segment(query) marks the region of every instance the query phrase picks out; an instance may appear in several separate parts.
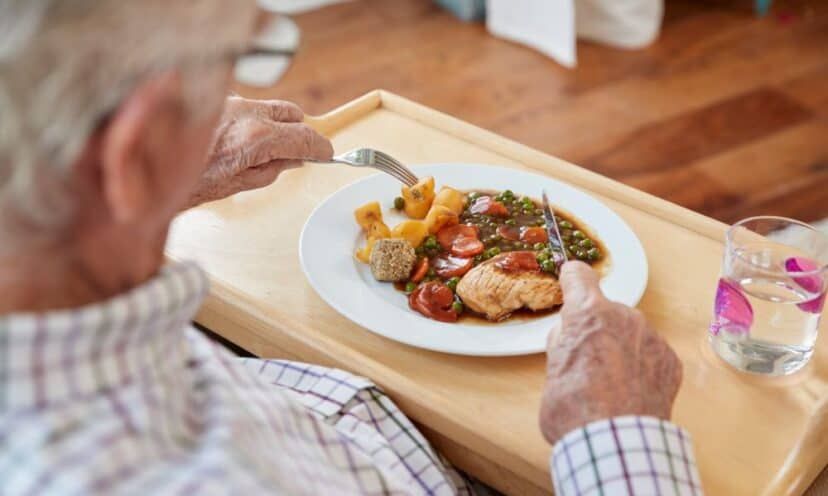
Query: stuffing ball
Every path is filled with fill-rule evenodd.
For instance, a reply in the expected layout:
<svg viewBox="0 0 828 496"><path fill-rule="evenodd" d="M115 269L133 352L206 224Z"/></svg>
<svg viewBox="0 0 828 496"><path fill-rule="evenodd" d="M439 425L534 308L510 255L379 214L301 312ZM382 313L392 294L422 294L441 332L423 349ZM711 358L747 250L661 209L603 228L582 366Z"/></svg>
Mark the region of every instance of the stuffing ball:
<svg viewBox="0 0 828 496"><path fill-rule="evenodd" d="M372 273L376 280L381 281L394 282L407 280L410 274L416 260L416 255L414 249L409 242L403 239L381 239L376 241L371 253L370 260L370 265Z"/></svg>

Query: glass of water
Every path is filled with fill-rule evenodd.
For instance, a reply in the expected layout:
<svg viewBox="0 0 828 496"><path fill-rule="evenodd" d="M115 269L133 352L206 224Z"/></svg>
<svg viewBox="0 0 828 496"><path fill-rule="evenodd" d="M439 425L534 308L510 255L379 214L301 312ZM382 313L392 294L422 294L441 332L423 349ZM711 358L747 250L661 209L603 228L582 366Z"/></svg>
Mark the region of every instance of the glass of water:
<svg viewBox="0 0 828 496"><path fill-rule="evenodd" d="M731 226L727 232L723 267L716 294L713 322L710 327L709 339L713 348L720 357L739 370L768 375L783 375L792 373L804 366L812 355L828 286L828 236L809 225L792 219L766 216L745 219Z"/></svg>

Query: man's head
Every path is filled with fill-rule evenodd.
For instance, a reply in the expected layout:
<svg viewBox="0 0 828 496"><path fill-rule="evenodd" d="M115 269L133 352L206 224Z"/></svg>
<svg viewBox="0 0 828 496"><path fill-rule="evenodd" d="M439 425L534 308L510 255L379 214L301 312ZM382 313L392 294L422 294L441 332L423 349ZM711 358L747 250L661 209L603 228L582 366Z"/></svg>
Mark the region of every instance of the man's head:
<svg viewBox="0 0 828 496"><path fill-rule="evenodd" d="M57 242L84 229L107 230L146 239L163 236L174 212L184 204L202 170L205 152L227 90L230 61L220 56L247 45L256 16L254 2L211 0L0 0L0 243L0 256L39 244Z"/></svg>

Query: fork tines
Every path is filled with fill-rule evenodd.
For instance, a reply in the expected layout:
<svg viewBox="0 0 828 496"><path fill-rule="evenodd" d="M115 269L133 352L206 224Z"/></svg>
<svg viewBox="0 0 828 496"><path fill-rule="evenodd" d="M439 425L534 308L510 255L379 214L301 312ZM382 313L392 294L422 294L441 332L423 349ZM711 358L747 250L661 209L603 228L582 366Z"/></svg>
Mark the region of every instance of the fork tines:
<svg viewBox="0 0 828 496"><path fill-rule="evenodd" d="M379 167L392 175L402 182L411 187L419 181L418 177L412 173L409 169L392 157L380 151L375 151L374 154L376 163Z"/></svg>

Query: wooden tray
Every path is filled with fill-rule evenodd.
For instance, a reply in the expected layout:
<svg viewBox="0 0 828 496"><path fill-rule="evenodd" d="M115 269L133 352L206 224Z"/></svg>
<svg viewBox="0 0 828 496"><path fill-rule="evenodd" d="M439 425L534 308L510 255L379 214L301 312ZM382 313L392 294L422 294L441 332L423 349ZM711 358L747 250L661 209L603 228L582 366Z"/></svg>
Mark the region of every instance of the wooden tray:
<svg viewBox="0 0 828 496"><path fill-rule="evenodd" d="M370 377L385 389L454 464L509 494L547 493L551 487L548 465L549 449L537 429L537 413L544 376L544 357L480 358L454 356L412 348L377 336L355 325L326 305L306 283L298 262L298 237L309 212L332 192L367 173L347 167L311 165L284 174L275 185L186 212L175 222L167 250L173 259L195 259L202 263L213 279L212 291L197 321L259 356L289 358L335 366ZM530 170L560 179L591 192L620 214L642 239L650 264L649 287L639 307L675 348L684 362L684 381L674 408L674 420L691 431L706 493L714 495L801 494L825 464L828 451L823 440L828 409L821 402L828 394L828 346L821 339L811 365L791 378L772 380L736 373L714 357L705 342L722 250L723 224L388 93L377 90L309 122L332 138L338 152L364 146L379 148L408 163L447 162L477 162Z"/></svg>

